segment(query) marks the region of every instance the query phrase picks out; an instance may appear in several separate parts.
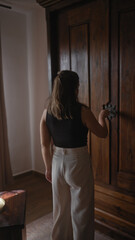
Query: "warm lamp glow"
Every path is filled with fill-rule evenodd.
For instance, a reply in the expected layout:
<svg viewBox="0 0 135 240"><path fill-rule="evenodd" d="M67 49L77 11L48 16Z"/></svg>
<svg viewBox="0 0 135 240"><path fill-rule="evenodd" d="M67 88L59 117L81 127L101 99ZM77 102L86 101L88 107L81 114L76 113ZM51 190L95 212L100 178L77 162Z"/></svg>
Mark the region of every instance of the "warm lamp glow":
<svg viewBox="0 0 135 240"><path fill-rule="evenodd" d="M5 205L5 200L1 198L0 199L0 210L2 210Z"/></svg>

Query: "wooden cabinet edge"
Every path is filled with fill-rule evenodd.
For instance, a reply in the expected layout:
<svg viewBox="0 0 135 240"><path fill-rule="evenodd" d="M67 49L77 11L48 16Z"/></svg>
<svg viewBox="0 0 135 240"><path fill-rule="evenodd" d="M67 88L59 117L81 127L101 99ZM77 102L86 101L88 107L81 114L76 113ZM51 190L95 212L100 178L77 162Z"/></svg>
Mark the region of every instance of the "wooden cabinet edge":
<svg viewBox="0 0 135 240"><path fill-rule="evenodd" d="M114 197L116 199L118 199L129 202L130 203L135 204L135 196L129 195L129 193L127 194L120 192L115 189L110 189L110 185L109 187L105 187L95 184L95 191L100 192L107 195Z"/></svg>
<svg viewBox="0 0 135 240"><path fill-rule="evenodd" d="M95 209L95 227L97 230L102 231L111 237L116 237L113 239L125 240L123 239L130 240L134 240L135 238L135 233L134 228L135 230L135 224L132 223L125 220L100 209L96 208Z"/></svg>
<svg viewBox="0 0 135 240"><path fill-rule="evenodd" d="M120 226L124 227L128 225L131 229L135 229L135 224L132 223L114 215L105 211L95 207L95 215L97 215L103 217L104 219L108 219L110 221L114 222L114 219L116 224L120 224Z"/></svg>

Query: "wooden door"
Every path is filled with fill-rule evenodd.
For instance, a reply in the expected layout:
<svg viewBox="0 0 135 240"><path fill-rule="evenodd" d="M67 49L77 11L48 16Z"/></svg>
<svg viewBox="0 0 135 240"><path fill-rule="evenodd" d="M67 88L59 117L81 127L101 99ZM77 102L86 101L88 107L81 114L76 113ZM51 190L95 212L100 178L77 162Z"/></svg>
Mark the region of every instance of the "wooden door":
<svg viewBox="0 0 135 240"><path fill-rule="evenodd" d="M112 3L112 59L111 57L112 64L111 79L112 77L111 94L112 101L117 107L118 112L118 116L112 123L112 163L112 184L121 188L125 189L130 192L135 192L135 0L126 1L118 0L113 0Z"/></svg>
<svg viewBox="0 0 135 240"><path fill-rule="evenodd" d="M105 231L112 237L119 240L130 239L135 239L135 122L135 108L134 104L135 100L135 33L134 29L135 17L135 0L93 0L89 1L85 0L81 1L81 4L72 6L73 2L80 2L75 0L70 2L67 8L56 5L47 11L48 16L49 52L49 72L53 78L59 70L70 69L75 71L79 74L80 80L80 89L79 96L80 100L91 108L97 118L103 104L110 102L115 105L118 112L117 117L108 123L109 135L106 139L100 139L91 134L90 139L90 150L93 166L95 182L95 220L97 228Z"/></svg>
<svg viewBox="0 0 135 240"><path fill-rule="evenodd" d="M98 117L99 112L102 108L103 104L109 101L109 52L108 15L108 1L98 0L82 6L60 12L58 16L58 29L59 33L58 35L59 43L58 41L59 46L58 50L59 54L59 70L70 69L76 71L79 75L80 81L79 96L79 100L89 106L90 106L96 117ZM90 150L93 163L94 173L96 181L99 181L104 183L109 184L109 138L102 140L96 137L92 133L90 140Z"/></svg>
<svg viewBox="0 0 135 240"><path fill-rule="evenodd" d="M110 185L97 184L95 187L95 199L96 205L95 214L97 221L103 222L105 226L109 225L113 230L113 228L117 229L117 235L111 235L117 239L135 239L135 122L134 124L135 116L135 108L134 104L135 100L135 33L134 29L135 17L135 0L112 0L110 4L110 22L109 26L110 32L110 66L109 92L110 100L114 106L116 104L117 113L117 117L110 122L110 140L109 144L110 148L110 157L109 161L110 167L110 174L109 172L110 181Z"/></svg>

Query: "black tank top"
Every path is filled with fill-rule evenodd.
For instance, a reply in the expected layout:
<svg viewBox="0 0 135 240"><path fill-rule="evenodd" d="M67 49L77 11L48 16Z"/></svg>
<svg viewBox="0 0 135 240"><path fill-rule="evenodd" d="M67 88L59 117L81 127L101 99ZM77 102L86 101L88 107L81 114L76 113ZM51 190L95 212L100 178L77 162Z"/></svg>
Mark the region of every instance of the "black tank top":
<svg viewBox="0 0 135 240"><path fill-rule="evenodd" d="M55 146L65 148L73 148L85 146L87 145L87 138L88 128L82 123L81 116L81 110L82 104L78 103L75 108L76 110L72 119L65 119L59 120L52 115L47 112L46 119L46 124L51 135Z"/></svg>

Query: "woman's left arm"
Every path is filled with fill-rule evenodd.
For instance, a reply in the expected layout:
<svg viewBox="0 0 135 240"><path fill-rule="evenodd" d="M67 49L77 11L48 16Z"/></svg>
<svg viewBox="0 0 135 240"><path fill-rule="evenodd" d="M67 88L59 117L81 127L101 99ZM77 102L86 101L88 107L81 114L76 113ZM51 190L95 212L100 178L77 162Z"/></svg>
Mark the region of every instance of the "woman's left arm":
<svg viewBox="0 0 135 240"><path fill-rule="evenodd" d="M47 110L45 109L41 118L40 125L40 137L41 147L42 155L45 166L45 175L46 179L50 182L52 182L52 173L51 175L52 169L52 157L53 153L52 150L52 146L51 137L48 129L46 125L46 116Z"/></svg>

